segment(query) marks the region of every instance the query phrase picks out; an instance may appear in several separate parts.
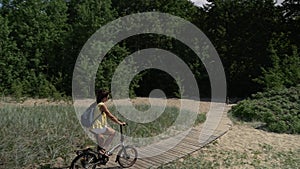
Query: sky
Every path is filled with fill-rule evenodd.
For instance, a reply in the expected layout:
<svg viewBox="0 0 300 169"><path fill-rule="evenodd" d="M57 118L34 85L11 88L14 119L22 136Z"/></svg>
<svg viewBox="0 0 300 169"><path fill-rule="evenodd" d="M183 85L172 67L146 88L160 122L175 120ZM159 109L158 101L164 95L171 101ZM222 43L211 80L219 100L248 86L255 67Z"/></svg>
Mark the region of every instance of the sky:
<svg viewBox="0 0 300 169"><path fill-rule="evenodd" d="M190 1L194 2L194 4L198 6L202 6L204 4L208 2L205 0L192 0Z"/></svg>
<svg viewBox="0 0 300 169"><path fill-rule="evenodd" d="M205 0L190 0L196 4L194 5L201 6L206 3L208 2ZM283 2L285 0L277 0L277 4L279 4Z"/></svg>

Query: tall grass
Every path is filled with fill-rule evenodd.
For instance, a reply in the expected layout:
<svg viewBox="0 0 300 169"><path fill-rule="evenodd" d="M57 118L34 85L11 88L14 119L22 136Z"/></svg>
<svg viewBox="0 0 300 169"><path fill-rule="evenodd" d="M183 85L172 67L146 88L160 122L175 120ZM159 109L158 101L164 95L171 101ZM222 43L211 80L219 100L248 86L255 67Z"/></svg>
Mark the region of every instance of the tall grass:
<svg viewBox="0 0 300 169"><path fill-rule="evenodd" d="M54 162L57 157L61 157L68 161L71 151L75 149L77 145L85 144L88 140L86 137L77 120L72 106L37 106L31 107L9 106L0 108L0 121L1 125L0 140L0 157L1 161L5 167L3 168L20 168L35 163L48 163Z"/></svg>
<svg viewBox="0 0 300 169"><path fill-rule="evenodd" d="M47 164L51 165L55 164L57 158L63 158L65 165L69 165L74 155L74 150L85 145L93 143L87 136L81 127L72 105L54 105L25 107L23 106L15 106L12 105L8 106L0 107L0 122L1 126L0 135L0 164L0 168L36 168L35 165L41 166ZM170 126L178 114L178 109L172 107L168 107L158 120L147 124L129 123L127 133L140 137L143 136L150 136L158 134L166 128ZM111 108L113 113L114 108Z"/></svg>
<svg viewBox="0 0 300 169"><path fill-rule="evenodd" d="M129 106L122 106L118 107L122 110L121 114L117 112L115 107L110 107L110 108L120 120L128 123L128 126L126 128L126 135L133 137L152 137L164 132L167 129L171 127L179 131L184 131L190 127L195 123L196 125L204 122L206 118L205 114L196 114L193 112L186 110L182 110L182 113L178 108L169 106L165 108L165 109L159 117L153 121L148 123L139 123L131 122L125 119L122 114L128 114L130 115L132 108ZM136 105L136 109L143 112L148 110L151 106L147 105ZM157 106L153 106L151 108L152 112L148 112L153 114L160 113L161 108ZM113 123L109 123L115 128L118 127ZM131 116L135 116L132 113ZM179 112L181 114L179 117Z"/></svg>

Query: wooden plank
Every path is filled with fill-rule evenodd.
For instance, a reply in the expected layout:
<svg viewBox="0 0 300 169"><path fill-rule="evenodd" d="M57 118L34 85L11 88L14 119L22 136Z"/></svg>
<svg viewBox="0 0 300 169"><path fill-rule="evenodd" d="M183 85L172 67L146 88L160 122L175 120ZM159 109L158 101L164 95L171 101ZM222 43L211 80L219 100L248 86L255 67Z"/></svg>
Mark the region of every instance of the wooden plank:
<svg viewBox="0 0 300 169"><path fill-rule="evenodd" d="M183 139L182 144L191 145L198 148L201 148L202 146L197 140L197 142L186 140L184 140Z"/></svg>
<svg viewBox="0 0 300 169"><path fill-rule="evenodd" d="M166 156L170 156L172 159L177 158L179 158L185 154L185 152L183 152L179 151L174 148L172 149L170 149L162 154L161 155L162 157Z"/></svg>
<svg viewBox="0 0 300 169"><path fill-rule="evenodd" d="M168 151L172 149L176 149L178 146L179 148L184 146L179 144L181 143L178 144L174 147L168 150ZM196 147L188 147L188 149L187 147L185 151L189 151L194 149ZM163 149L164 147L158 145L157 144L155 148Z"/></svg>
<svg viewBox="0 0 300 169"><path fill-rule="evenodd" d="M207 132L205 132L205 131L201 133L203 137L210 137L212 133L213 134L216 132L223 132L225 131L213 130L207 130ZM199 133L193 133L187 137L198 139L196 138L199 138L200 134L200 131ZM212 131L209 135L208 131Z"/></svg>
<svg viewBox="0 0 300 169"><path fill-rule="evenodd" d="M187 140L182 140L184 141L180 141L182 142L175 147L177 147L185 149L192 151L196 149L199 149L199 146L196 146L192 144L192 143Z"/></svg>
<svg viewBox="0 0 300 169"><path fill-rule="evenodd" d="M150 159L148 160L154 161L159 164L164 164L166 160L167 161L172 161L175 159L173 158L169 160L166 159L162 156L154 156L147 159Z"/></svg>
<svg viewBox="0 0 300 169"><path fill-rule="evenodd" d="M135 169L149 169L158 168L156 167L151 166L153 165L149 166L145 166L137 164L136 166L136 164L130 168Z"/></svg>
<svg viewBox="0 0 300 169"><path fill-rule="evenodd" d="M179 151L177 151L172 149L168 151L163 154L165 156L170 156L176 159L181 158L186 155L186 154Z"/></svg>
<svg viewBox="0 0 300 169"><path fill-rule="evenodd" d="M197 139L188 137L184 139L183 142L190 142L192 144L196 144L194 145L200 144L199 139ZM205 139L206 139L206 138L205 137Z"/></svg>
<svg viewBox="0 0 300 169"><path fill-rule="evenodd" d="M148 166L159 167L157 166L163 165L157 162L151 158L144 158L140 160L144 161L143 162L147 163Z"/></svg>
<svg viewBox="0 0 300 169"><path fill-rule="evenodd" d="M154 166L156 163L154 161L144 158L142 159L138 159L137 163L138 162L140 164L141 164L146 167Z"/></svg>
<svg viewBox="0 0 300 169"><path fill-rule="evenodd" d="M142 165L138 163L136 163L131 167L130 168L138 169L142 169L149 168L149 167Z"/></svg>
<svg viewBox="0 0 300 169"><path fill-rule="evenodd" d="M165 159L164 158L167 160L174 160L174 158L179 157L183 155L184 155L184 153L175 151L171 149L172 150L169 150L163 153L156 157L161 158Z"/></svg>
<svg viewBox="0 0 300 169"><path fill-rule="evenodd" d="M157 156L151 157L149 158L153 159L152 158L156 159L154 158L164 159L166 161L173 161L174 159L174 154L173 156L169 156L165 154L167 153L163 153Z"/></svg>
<svg viewBox="0 0 300 169"><path fill-rule="evenodd" d="M159 148L152 146L148 146L150 147L146 147L143 149L138 150L140 151L140 157L148 156L152 156L154 154L160 153L160 154L164 152L165 151L163 151Z"/></svg>
<svg viewBox="0 0 300 169"><path fill-rule="evenodd" d="M188 153L195 150L196 149L198 149L198 147L196 148L191 148L187 146L189 145L185 144L186 145L180 144L182 145L178 145L172 149L186 153Z"/></svg>

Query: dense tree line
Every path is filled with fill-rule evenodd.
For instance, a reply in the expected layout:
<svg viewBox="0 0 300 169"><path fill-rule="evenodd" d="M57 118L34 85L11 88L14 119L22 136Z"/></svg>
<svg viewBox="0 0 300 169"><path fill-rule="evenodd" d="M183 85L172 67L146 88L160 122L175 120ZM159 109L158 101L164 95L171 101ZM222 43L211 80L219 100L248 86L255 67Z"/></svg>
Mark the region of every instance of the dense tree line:
<svg viewBox="0 0 300 169"><path fill-rule="evenodd" d="M281 6L276 6L274 0L210 0L208 4L201 7L197 7L187 0L103 0L99 1L93 0L47 0L0 0L0 91L2 95L45 97L59 97L63 95L71 95L71 81L75 62L82 47L89 37L102 26L115 19L123 16L139 12L154 11L169 13L183 18L191 22L200 28L212 42L218 52L225 69L228 87L228 94L232 97L242 97L258 91L295 86L300 83L300 59L299 55L300 37L300 27L299 1L285 0ZM160 35L146 34L131 37L121 42L108 53L98 70L96 86L103 88L110 88L110 80L118 64L127 56L139 50L152 47L165 49L174 53L186 62L194 74L198 82L200 91L202 96L209 97L209 79L203 64L190 49L175 39ZM131 84L131 95L147 96L152 89L157 88L163 89L169 97L178 97L178 87L174 79L164 72L156 70L149 70L140 73Z"/></svg>

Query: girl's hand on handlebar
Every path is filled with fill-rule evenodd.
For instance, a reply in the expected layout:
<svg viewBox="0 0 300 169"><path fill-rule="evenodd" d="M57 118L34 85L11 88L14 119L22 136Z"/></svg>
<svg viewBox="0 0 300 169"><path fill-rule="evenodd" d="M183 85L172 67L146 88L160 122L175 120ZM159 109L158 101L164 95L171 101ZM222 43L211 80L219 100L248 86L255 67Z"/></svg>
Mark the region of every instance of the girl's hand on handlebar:
<svg viewBox="0 0 300 169"><path fill-rule="evenodd" d="M120 125L125 126L127 124L125 122L121 122Z"/></svg>

